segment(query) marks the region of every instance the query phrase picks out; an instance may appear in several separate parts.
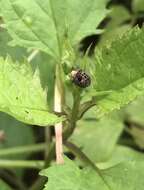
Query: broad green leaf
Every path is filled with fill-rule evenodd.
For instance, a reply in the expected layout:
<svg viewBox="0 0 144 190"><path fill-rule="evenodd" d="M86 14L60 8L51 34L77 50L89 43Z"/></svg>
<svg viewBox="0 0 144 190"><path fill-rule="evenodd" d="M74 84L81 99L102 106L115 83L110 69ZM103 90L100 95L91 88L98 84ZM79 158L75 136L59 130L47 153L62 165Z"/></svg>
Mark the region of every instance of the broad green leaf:
<svg viewBox="0 0 144 190"><path fill-rule="evenodd" d="M130 161L128 162L124 162L120 164L116 165L116 166L103 171L103 175L105 180L106 180L110 187L110 190L132 190L136 189L143 190L144 184L144 179L143 181L144 175L144 162L142 161Z"/></svg>
<svg viewBox="0 0 144 190"><path fill-rule="evenodd" d="M50 125L63 120L63 118L60 118L53 114L49 113L46 97L46 91L43 90L41 86L39 76L37 70L33 74L30 64L26 63L14 63L9 57L5 60L2 59L4 58L0 58L0 91L1 89L0 98L0 111L5 112L14 117L18 120L29 124L44 126Z"/></svg>
<svg viewBox="0 0 144 190"><path fill-rule="evenodd" d="M66 159L65 162L65 164L61 165L55 165L47 169L41 171L40 174L41 175L48 177L48 183L46 183L44 190L52 189L55 190L62 190L60 189L67 190L87 190L87 189L91 190L95 190L96 186L99 190L109 190L100 177L94 170L90 168L82 170L77 167L77 165L70 160Z"/></svg>
<svg viewBox="0 0 144 190"><path fill-rule="evenodd" d="M11 190L13 189L9 187L11 186L7 186L9 185L7 184L2 180L0 178L0 189L3 190Z"/></svg>
<svg viewBox="0 0 144 190"><path fill-rule="evenodd" d="M0 4L3 17L7 28L9 32L13 39L13 45L17 44L26 47L34 48L39 49L46 52L52 56L58 61L61 56L64 41L67 36L72 45L76 45L80 40L86 36L93 34L100 33L102 30L96 30L96 28L105 16L107 12L104 7L107 1L93 0L85 0L84 2L80 0L30 0L32 1L27 0L23 1L19 0L1 0Z"/></svg>
<svg viewBox="0 0 144 190"><path fill-rule="evenodd" d="M143 153L141 153L137 151L136 151L131 148L125 146L117 145L114 150L111 156L106 162L96 163L96 164L99 168L104 169L108 168L113 167L124 162L135 161L139 162L144 160L144 156Z"/></svg>
<svg viewBox="0 0 144 190"><path fill-rule="evenodd" d="M121 90L115 91L109 95L97 102L97 107L95 109L96 117L99 118L103 116L105 114L107 114L112 111L116 109L118 110L123 106L129 103L135 99L135 98L144 94L143 90L144 88L144 80L143 78L139 80L135 82L134 82L126 87L122 88Z"/></svg>
<svg viewBox="0 0 144 190"><path fill-rule="evenodd" d="M121 89L126 86L127 86L133 82L137 81L143 77L143 69L142 71L143 63L143 52L144 44L143 46L144 36L144 29L140 29L136 27L136 28L132 29L120 38L116 39L110 46L106 47L105 47L101 50L96 52L95 59L95 73L96 81L94 85L95 88L100 91L103 90L111 90L116 91Z"/></svg>
<svg viewBox="0 0 144 190"><path fill-rule="evenodd" d="M133 100L138 96L144 94L144 59L143 55L144 47L144 29L140 29L136 28L132 29L120 38L114 40L110 46L102 49L103 50L96 51L95 60L95 65L93 62L92 66L91 71L93 79L93 87L97 91L112 91L112 92L98 100L97 99L96 111L96 115L98 118L116 109L119 109L126 104Z"/></svg>
<svg viewBox="0 0 144 190"><path fill-rule="evenodd" d="M123 129L123 123L118 120L113 119L109 117L105 117L98 121L83 120L78 123L78 126L75 131L71 138L71 141L79 147L80 147L85 154L94 162L102 162L107 160L111 155L114 149L118 139Z"/></svg>
<svg viewBox="0 0 144 190"><path fill-rule="evenodd" d="M45 186L44 190L50 190L48 189L59 190L74 190L72 189L78 190L80 189L85 190L90 189L88 190L93 190L97 189L102 190L132 190L136 189L143 190L144 182L143 178L144 176L144 162L140 162L132 161L126 162L119 164L114 167L104 170L100 171L101 175L100 175L94 170L90 168L80 169L73 163L73 161L68 160L62 165L55 165L47 169L40 172L40 174L45 176L49 179Z"/></svg>
<svg viewBox="0 0 144 190"><path fill-rule="evenodd" d="M141 12L144 11L144 1L142 0L133 0L132 5L133 11L137 12Z"/></svg>

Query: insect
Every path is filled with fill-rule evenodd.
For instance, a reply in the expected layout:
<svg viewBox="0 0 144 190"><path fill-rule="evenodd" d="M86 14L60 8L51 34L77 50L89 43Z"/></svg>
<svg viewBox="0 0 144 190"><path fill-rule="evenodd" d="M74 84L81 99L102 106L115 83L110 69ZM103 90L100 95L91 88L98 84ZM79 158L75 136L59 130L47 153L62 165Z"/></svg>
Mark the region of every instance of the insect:
<svg viewBox="0 0 144 190"><path fill-rule="evenodd" d="M82 88L86 88L87 87L91 84L91 80L90 76L83 71L81 70L73 70L71 73L72 78L72 82L76 85Z"/></svg>

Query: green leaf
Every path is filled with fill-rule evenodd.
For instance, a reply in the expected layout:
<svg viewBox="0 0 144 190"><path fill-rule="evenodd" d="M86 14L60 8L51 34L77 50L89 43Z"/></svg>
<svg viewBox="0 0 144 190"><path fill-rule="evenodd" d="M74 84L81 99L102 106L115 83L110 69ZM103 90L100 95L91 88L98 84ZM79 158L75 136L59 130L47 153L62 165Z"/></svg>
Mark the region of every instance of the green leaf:
<svg viewBox="0 0 144 190"><path fill-rule="evenodd" d="M133 0L132 3L132 7L135 12L139 12L144 11L144 1L142 0Z"/></svg>
<svg viewBox="0 0 144 190"><path fill-rule="evenodd" d="M60 118L53 114L49 113L49 112L46 99L46 91L43 90L40 83L39 76L37 70L33 74L30 64L26 63L14 63L9 57L5 60L2 59L4 58L0 58L0 91L1 89L0 98L0 111L5 112L14 117L18 120L29 124L36 125L45 126L53 124L61 121L65 118Z"/></svg>
<svg viewBox="0 0 144 190"><path fill-rule="evenodd" d="M91 190L95 190L96 187L100 189L98 190L108 190L108 189L101 178L99 176L93 169L86 169L82 170L77 167L77 165L70 160L66 159L65 162L65 164L61 165L55 165L47 169L41 171L40 174L49 178L49 181L45 186L44 190L52 189L55 190L62 190L60 189L67 190L78 190L80 189L85 190L89 189Z"/></svg>
<svg viewBox="0 0 144 190"><path fill-rule="evenodd" d="M115 147L117 141L123 129L123 123L118 120L113 119L109 117L104 117L99 121L87 120L89 121L83 120L79 122L78 121L78 126L75 131L71 138L71 141L79 147L80 147L85 154L94 162L102 162L107 160L111 155Z"/></svg>
<svg viewBox="0 0 144 190"><path fill-rule="evenodd" d="M144 94L144 59L143 55L144 47L144 29L140 29L136 28L132 29L120 38L112 42L111 46L103 48L103 49L96 52L95 63L91 69L91 73L93 78L93 87L97 91L112 91L112 92L98 100L97 99L96 114L97 118L116 109L119 109L126 104L133 100L138 96Z"/></svg>
<svg viewBox="0 0 144 190"><path fill-rule="evenodd" d="M101 170L101 175L98 175L96 171L90 168L80 169L71 161L66 159L65 164L61 165L55 165L47 169L40 172L40 175L44 175L45 176L49 179L45 186L44 190L50 190L48 189L59 190L74 190L72 189L78 190L80 189L85 190L90 189L88 190L93 190L97 189L102 190L131 190L136 189L143 190L144 182L143 178L144 176L144 163L142 162L131 161L122 163L111 168L105 170Z"/></svg>
<svg viewBox="0 0 144 190"><path fill-rule="evenodd" d="M4 181L0 179L0 189L3 190L11 190L13 189L9 187Z"/></svg>
<svg viewBox="0 0 144 190"><path fill-rule="evenodd" d="M130 162L125 162L117 165L114 167L108 169L104 171L103 172L104 179L105 179L111 188L111 190L132 190L136 189L143 190L144 184L144 179L143 181L144 175L144 163L142 160L141 162L137 161L128 161Z"/></svg>
<svg viewBox="0 0 144 190"><path fill-rule="evenodd" d="M76 45L80 40L86 36L93 34L100 33L102 30L96 30L96 28L105 16L107 12L104 7L106 3L105 0L102 1L98 0L90 1L92 0L85 0L84 3L80 0L30 0L32 1L27 0L23 1L19 0L1 0L0 4L3 17L7 28L9 32L13 39L13 45L17 44L26 47L34 48L39 49L46 52L52 56L58 61L61 56L61 52L63 47L63 43L66 37L67 36L72 45Z"/></svg>
<svg viewBox="0 0 144 190"><path fill-rule="evenodd" d="M117 145L114 150L111 156L106 162L96 163L96 164L99 168L104 169L108 168L113 167L124 162L135 161L139 162L144 160L144 156L143 153L141 153L137 151L136 151L131 148L125 146Z"/></svg>

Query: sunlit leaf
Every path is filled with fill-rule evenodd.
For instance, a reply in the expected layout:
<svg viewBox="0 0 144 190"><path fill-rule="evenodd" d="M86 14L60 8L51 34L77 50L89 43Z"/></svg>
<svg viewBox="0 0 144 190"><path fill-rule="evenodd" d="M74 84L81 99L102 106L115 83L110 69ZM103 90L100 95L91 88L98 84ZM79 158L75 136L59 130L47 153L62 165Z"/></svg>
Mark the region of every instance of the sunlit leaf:
<svg viewBox="0 0 144 190"><path fill-rule="evenodd" d="M136 28L132 29L120 38L114 40L110 46L102 49L103 50L96 51L95 59L95 63L91 63L92 68L91 69L91 73L93 81L93 87L96 91L112 91L107 95L106 95L100 99L97 99L96 106L96 115L98 118L116 109L119 109L126 104L127 104L133 100L138 96L144 94L144 68L143 70L144 64L144 59L143 55L144 47L144 30Z"/></svg>
<svg viewBox="0 0 144 190"><path fill-rule="evenodd" d="M33 74L31 67L28 63L13 63L13 62L9 57L5 60L2 59L4 58L0 58L0 91L1 89L0 98L0 111L5 112L16 118L17 120L30 124L36 125L45 126L49 124L53 124L57 122L59 122L63 120L63 118L60 118L53 114L49 113L46 97L46 91L42 89L40 82L39 76L37 70Z"/></svg>
<svg viewBox="0 0 144 190"><path fill-rule="evenodd" d="M143 190L144 183L143 179L144 175L143 168L144 170L144 163L142 162L131 161L122 163L117 165L114 167L104 170L100 170L100 175L94 170L90 168L80 169L73 163L73 161L68 160L62 165L55 165L45 170L41 171L41 173L40 174L45 176L49 179L45 186L44 190L50 190L48 189L58 190L62 190L60 189L67 190L73 190L73 189L77 190L81 189L85 190L90 189L88 190L93 190L97 189L102 190L131 190L136 189Z"/></svg>
<svg viewBox="0 0 144 190"><path fill-rule="evenodd" d="M80 40L86 36L93 34L100 33L102 30L95 29L106 15L107 11L105 10L105 6L106 2L97 0L92 1L90 0L85 0L82 4L82 0L30 0L32 1L27 0L23 1L19 0L2 0L0 4L3 8L1 9L4 20L7 28L9 32L13 39L13 45L17 44L25 47L29 47L42 50L46 52L52 56L58 61L61 56L64 41L67 36L72 45L76 45Z"/></svg>

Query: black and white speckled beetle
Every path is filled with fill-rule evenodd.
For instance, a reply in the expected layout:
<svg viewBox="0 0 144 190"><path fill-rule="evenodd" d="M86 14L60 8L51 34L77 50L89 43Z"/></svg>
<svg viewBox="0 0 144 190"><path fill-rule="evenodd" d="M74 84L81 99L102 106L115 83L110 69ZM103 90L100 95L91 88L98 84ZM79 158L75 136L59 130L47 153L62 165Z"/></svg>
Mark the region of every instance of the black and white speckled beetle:
<svg viewBox="0 0 144 190"><path fill-rule="evenodd" d="M83 71L81 70L73 70L71 73L72 78L72 82L76 85L82 88L86 88L86 87L90 86L91 82L91 80L90 76Z"/></svg>

